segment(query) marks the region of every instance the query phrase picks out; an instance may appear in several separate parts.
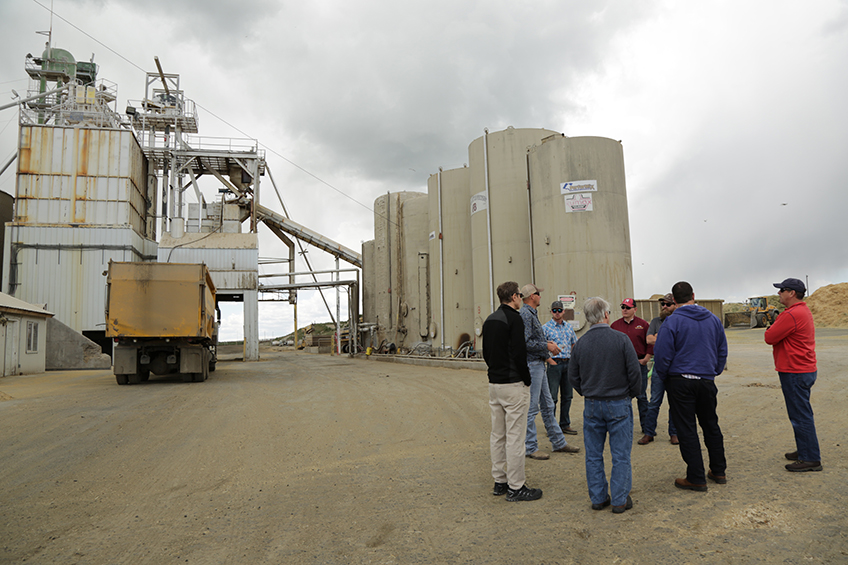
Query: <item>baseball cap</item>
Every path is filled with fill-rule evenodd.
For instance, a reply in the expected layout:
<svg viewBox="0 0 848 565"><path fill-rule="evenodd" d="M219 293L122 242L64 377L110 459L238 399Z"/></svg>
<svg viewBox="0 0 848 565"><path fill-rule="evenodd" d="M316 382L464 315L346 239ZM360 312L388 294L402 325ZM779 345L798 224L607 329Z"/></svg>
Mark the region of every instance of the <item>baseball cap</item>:
<svg viewBox="0 0 848 565"><path fill-rule="evenodd" d="M804 284L801 280L794 278L788 278L783 281L779 283L774 283L773 286L778 289L785 288L799 292L806 292L806 288Z"/></svg>
<svg viewBox="0 0 848 565"><path fill-rule="evenodd" d="M621 303L621 305L627 306L633 308L637 307L633 298L625 298Z"/></svg>
<svg viewBox="0 0 848 565"><path fill-rule="evenodd" d="M552 303L551 307L552 311L554 309L563 309L564 307L562 302L558 300Z"/></svg>
<svg viewBox="0 0 848 565"><path fill-rule="evenodd" d="M525 298L536 293L541 293L544 289L537 286L531 283L522 286L520 292Z"/></svg>
<svg viewBox="0 0 848 565"><path fill-rule="evenodd" d="M658 299L659 301L674 304L674 300L673 295L672 293L667 293L662 297Z"/></svg>

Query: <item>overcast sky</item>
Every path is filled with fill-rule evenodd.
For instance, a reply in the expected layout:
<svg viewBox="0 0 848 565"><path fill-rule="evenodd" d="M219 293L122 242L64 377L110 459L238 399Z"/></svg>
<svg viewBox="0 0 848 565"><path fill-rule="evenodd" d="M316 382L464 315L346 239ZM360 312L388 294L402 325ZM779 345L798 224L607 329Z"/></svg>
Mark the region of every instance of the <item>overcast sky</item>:
<svg viewBox="0 0 848 565"><path fill-rule="evenodd" d="M811 288L848 280L848 102L848 4L845 0L676 2L672 1L427 1L127 0L54 0L53 45L100 64L100 77L118 83L118 110L144 94L144 72L155 70L153 55L159 56L166 73L179 73L186 96L197 102L201 135L257 138L267 149L267 161L293 219L355 250L373 235L372 201L389 190L425 191L428 175L467 163L467 146L487 128L549 128L570 136L591 135L623 140L628 197L636 297L667 291L679 279L691 281L698 297L735 301L774 290L770 284L789 276L808 279ZM45 37L35 34L50 27L49 0L0 1L0 106L27 89L24 55L43 51ZM292 331L291 307L264 303L260 309L260 337L271 337ZM18 117L13 109L0 112L0 160L4 163L15 150ZM302 293L299 312L300 324L329 319L317 295ZM260 238L261 256L282 256L285 248L266 231ZM238 310L227 310L224 336L241 335ZM315 268L332 268L333 259L314 248L308 254ZM263 181L262 203L279 210L268 179ZM14 194L14 174L0 176L0 190Z"/></svg>

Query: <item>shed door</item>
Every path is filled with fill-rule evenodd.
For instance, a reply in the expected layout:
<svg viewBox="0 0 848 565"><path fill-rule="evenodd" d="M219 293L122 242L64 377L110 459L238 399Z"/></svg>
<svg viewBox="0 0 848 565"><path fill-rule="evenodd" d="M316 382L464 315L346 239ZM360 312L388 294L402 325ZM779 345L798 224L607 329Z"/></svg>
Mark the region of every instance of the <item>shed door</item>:
<svg viewBox="0 0 848 565"><path fill-rule="evenodd" d="M3 376L14 375L18 373L19 326L17 320L8 320L5 327L5 335L4 344L5 354L3 370Z"/></svg>

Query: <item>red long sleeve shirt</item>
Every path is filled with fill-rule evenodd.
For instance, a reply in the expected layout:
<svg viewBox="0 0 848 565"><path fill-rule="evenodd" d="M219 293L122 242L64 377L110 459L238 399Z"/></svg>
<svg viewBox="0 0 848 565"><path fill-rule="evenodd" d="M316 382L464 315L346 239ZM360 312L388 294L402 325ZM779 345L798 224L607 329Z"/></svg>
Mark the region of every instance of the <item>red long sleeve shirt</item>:
<svg viewBox="0 0 848 565"><path fill-rule="evenodd" d="M815 329L812 314L803 300L787 308L779 315L776 320L765 332L764 338L766 343L772 345L776 371L790 373L809 373L817 371L815 348Z"/></svg>

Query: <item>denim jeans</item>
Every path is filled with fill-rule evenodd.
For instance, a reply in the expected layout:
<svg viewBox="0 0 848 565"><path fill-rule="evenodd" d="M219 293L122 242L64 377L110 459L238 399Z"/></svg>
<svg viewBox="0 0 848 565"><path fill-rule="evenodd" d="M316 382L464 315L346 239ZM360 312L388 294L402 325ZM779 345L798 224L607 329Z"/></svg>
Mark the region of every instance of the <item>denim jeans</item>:
<svg viewBox="0 0 848 565"><path fill-rule="evenodd" d="M561 398L559 424L561 428L565 428L570 427L571 422L570 417L570 409L573 398L573 389L568 378L568 367L569 359L555 359L558 365L547 365L547 377L554 406L556 412L557 398L559 392L561 394Z"/></svg>
<svg viewBox="0 0 848 565"><path fill-rule="evenodd" d="M820 451L815 426L814 417L810 401L811 389L817 378L817 371L810 373L790 373L778 372L789 418L794 430L796 446L799 460L812 462L821 461Z"/></svg>
<svg viewBox="0 0 848 565"><path fill-rule="evenodd" d="M584 398L583 427L587 483L590 499L593 504L600 504L605 501L608 493L604 465L604 447L607 433L609 438L612 467L609 484L609 490L612 505L620 506L625 504L632 485L631 451L633 436L633 412L631 399L611 400L600 400Z"/></svg>
<svg viewBox="0 0 848 565"><path fill-rule="evenodd" d="M643 365L640 364L641 378L640 394L637 397L637 406L639 414L639 418L642 434L647 434L646 427L646 423L649 404L647 397L648 377L648 369L647 364Z"/></svg>
<svg viewBox="0 0 848 565"><path fill-rule="evenodd" d="M665 385L663 380L656 376L651 376L651 398L643 428L643 433L652 436L656 436L657 421L665 392ZM672 420L670 411L669 410L668 429L669 436L677 435L676 429Z"/></svg>
<svg viewBox="0 0 848 565"><path fill-rule="evenodd" d="M687 465L687 480L694 484L706 484L706 476L700 442L696 425L696 419L702 430L705 444L709 457L709 466L714 475L725 475L726 463L722 432L719 426L716 410L717 406L717 389L713 380L705 379L690 379L677 376L667 378L665 383L668 394L672 417L678 432L680 454Z"/></svg>
<svg viewBox="0 0 848 565"><path fill-rule="evenodd" d="M530 405L527 418L527 431L525 443L526 454L530 454L538 450L538 444L535 418L541 412L547 435L555 450L564 447L567 443L554 414L554 405L551 395L546 373L544 361L528 361L528 366L531 376Z"/></svg>

